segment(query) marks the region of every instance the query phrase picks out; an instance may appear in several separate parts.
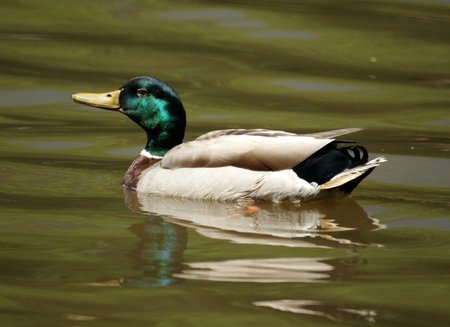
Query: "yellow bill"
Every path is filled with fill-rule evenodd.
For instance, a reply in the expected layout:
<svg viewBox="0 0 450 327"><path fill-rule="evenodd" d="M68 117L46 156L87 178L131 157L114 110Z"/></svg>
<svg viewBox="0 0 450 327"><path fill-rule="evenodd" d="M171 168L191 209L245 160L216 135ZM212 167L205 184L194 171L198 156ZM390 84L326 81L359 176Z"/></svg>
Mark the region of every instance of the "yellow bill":
<svg viewBox="0 0 450 327"><path fill-rule="evenodd" d="M71 98L76 102L89 106L104 109L110 110L119 111L120 108L119 97L121 90L117 90L112 92L102 93L77 93L72 95Z"/></svg>

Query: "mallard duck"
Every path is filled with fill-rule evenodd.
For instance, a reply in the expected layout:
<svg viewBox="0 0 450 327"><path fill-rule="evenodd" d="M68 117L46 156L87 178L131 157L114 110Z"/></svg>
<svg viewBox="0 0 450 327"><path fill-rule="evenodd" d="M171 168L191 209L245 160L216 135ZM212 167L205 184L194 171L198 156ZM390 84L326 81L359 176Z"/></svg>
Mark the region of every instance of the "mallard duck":
<svg viewBox="0 0 450 327"><path fill-rule="evenodd" d="M383 156L368 161L368 151L362 146L346 141L336 141L335 137L359 131L358 127L302 135L281 131L261 129L230 129L213 131L200 136L192 141L183 144L186 122L186 114L180 98L174 90L160 80L150 77L137 77L130 80L118 90L101 94L85 93L72 94L72 99L81 104L123 113L144 129L147 135L147 142L144 148L131 164L124 177L123 186L141 192L172 196L224 201L244 199L262 199L276 201L296 201L348 195L376 167L386 160Z"/></svg>

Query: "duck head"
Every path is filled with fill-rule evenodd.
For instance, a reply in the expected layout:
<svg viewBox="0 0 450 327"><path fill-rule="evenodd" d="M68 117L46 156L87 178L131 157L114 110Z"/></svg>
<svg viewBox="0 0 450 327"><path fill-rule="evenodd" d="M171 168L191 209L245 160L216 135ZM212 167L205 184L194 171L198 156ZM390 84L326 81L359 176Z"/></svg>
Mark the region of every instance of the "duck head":
<svg viewBox="0 0 450 327"><path fill-rule="evenodd" d="M166 84L157 79L150 77L137 77L130 80L119 89L114 91L96 94L94 93L80 93L74 94L70 97L76 102L93 107L120 112L124 114L144 129L147 134L147 142L145 149L151 154L155 156L162 156L169 150L183 141L186 123L186 116L184 108L180 99L176 92Z"/></svg>

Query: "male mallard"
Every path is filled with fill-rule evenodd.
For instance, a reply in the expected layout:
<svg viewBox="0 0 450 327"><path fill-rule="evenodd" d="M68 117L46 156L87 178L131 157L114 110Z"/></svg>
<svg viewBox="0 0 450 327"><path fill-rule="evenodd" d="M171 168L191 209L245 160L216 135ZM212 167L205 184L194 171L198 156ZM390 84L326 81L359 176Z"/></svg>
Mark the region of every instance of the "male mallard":
<svg viewBox="0 0 450 327"><path fill-rule="evenodd" d="M128 169L124 177L123 186L142 192L199 199L223 200L252 199L266 199L275 201L315 199L333 195L347 195L377 166L386 160L382 156L368 162L368 152L364 147L345 141L335 141L335 137L355 132L361 130L355 128L343 129L311 134L299 135L282 131L258 129L233 129L213 131L203 135L188 143L182 143L185 131L186 115L181 100L174 90L159 80L149 77L137 77L129 81L118 90L102 94L77 93L71 96L74 101L94 107L121 112L130 118L147 132L147 144Z"/></svg>

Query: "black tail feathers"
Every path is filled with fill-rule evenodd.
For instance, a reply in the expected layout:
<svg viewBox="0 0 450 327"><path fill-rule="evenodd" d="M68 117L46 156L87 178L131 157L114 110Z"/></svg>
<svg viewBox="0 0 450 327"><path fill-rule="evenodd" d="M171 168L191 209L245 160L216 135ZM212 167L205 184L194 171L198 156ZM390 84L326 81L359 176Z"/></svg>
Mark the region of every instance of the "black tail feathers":
<svg viewBox="0 0 450 327"><path fill-rule="evenodd" d="M308 158L293 168L294 172L301 178L309 182L314 182L320 185L328 181L336 175L347 169L353 168L357 166L364 165L368 160L368 151L363 146L351 144L341 141L334 141L318 151ZM370 173L371 170L359 177L339 187L344 193L350 193L359 183L363 179Z"/></svg>

